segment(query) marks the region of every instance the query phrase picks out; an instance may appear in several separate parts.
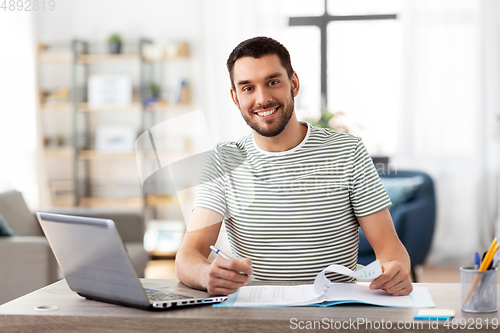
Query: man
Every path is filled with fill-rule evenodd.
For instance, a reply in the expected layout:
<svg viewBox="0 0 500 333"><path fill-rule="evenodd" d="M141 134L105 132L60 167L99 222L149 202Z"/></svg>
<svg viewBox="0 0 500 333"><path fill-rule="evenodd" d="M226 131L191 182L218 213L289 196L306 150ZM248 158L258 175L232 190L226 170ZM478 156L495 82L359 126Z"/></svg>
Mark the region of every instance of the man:
<svg viewBox="0 0 500 333"><path fill-rule="evenodd" d="M205 289L212 294L231 294L251 281L252 274L259 280L296 280L311 281L324 268L333 263L344 265L353 270L356 266L358 245L358 226L362 228L382 265L383 274L370 284L370 288L384 290L393 295L408 295L412 290L409 256L398 238L387 208L391 203L376 171L360 139L353 136L315 127L297 120L294 108L294 99L298 94L300 86L298 77L292 68L288 51L278 42L268 37L256 37L243 42L234 49L227 62L231 83L231 98L252 130L252 134L237 141L218 144L206 163L196 198L192 217L182 245L176 257L176 270L178 278L191 287ZM210 245L215 244L223 220L225 221L232 250L237 259L229 260L218 257L211 264L207 259L210 253ZM334 281L353 281L341 275L331 275Z"/></svg>

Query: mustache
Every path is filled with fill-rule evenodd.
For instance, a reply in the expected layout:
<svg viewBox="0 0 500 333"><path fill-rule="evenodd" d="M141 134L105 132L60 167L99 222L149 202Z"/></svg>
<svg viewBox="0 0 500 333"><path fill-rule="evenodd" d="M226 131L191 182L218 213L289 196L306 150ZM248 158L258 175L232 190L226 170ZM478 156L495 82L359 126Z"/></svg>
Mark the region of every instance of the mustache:
<svg viewBox="0 0 500 333"><path fill-rule="evenodd" d="M261 106L250 109L251 112L256 113L261 111L267 109L278 107L282 105L281 103L277 102L274 102Z"/></svg>

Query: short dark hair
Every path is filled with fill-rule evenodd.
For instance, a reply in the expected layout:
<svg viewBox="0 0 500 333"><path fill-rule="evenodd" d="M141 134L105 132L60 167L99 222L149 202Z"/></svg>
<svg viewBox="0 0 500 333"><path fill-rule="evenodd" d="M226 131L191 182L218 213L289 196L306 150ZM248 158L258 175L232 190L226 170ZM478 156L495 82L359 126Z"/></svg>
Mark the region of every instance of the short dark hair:
<svg viewBox="0 0 500 333"><path fill-rule="evenodd" d="M259 58L263 56L275 54L279 57L281 64L286 70L290 79L294 72L291 63L290 55L287 49L280 43L272 38L259 36L241 42L230 54L226 64L230 77L232 87L235 89L233 72L235 63L239 58L248 57Z"/></svg>

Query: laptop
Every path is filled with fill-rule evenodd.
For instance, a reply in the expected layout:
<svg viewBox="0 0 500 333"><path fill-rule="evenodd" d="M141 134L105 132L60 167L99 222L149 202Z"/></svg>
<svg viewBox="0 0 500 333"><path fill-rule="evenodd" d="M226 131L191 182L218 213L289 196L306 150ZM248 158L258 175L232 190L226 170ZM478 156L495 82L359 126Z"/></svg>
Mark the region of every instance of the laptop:
<svg viewBox="0 0 500 333"><path fill-rule="evenodd" d="M221 302L226 300L228 296L214 296L202 291L194 290L177 281L168 285L164 285L145 279L140 280L135 271L114 222L108 219L92 218L37 212L36 215L70 289L85 298L120 305L150 310L160 310Z"/></svg>

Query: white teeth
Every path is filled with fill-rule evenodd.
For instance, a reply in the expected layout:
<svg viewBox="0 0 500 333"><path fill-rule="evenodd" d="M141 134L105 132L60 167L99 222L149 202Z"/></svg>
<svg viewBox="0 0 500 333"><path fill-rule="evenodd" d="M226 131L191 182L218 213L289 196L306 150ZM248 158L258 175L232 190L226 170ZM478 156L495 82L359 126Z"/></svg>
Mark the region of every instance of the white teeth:
<svg viewBox="0 0 500 333"><path fill-rule="evenodd" d="M277 107L274 109L269 111L263 112L258 113L259 116L268 116L274 113L277 109Z"/></svg>

